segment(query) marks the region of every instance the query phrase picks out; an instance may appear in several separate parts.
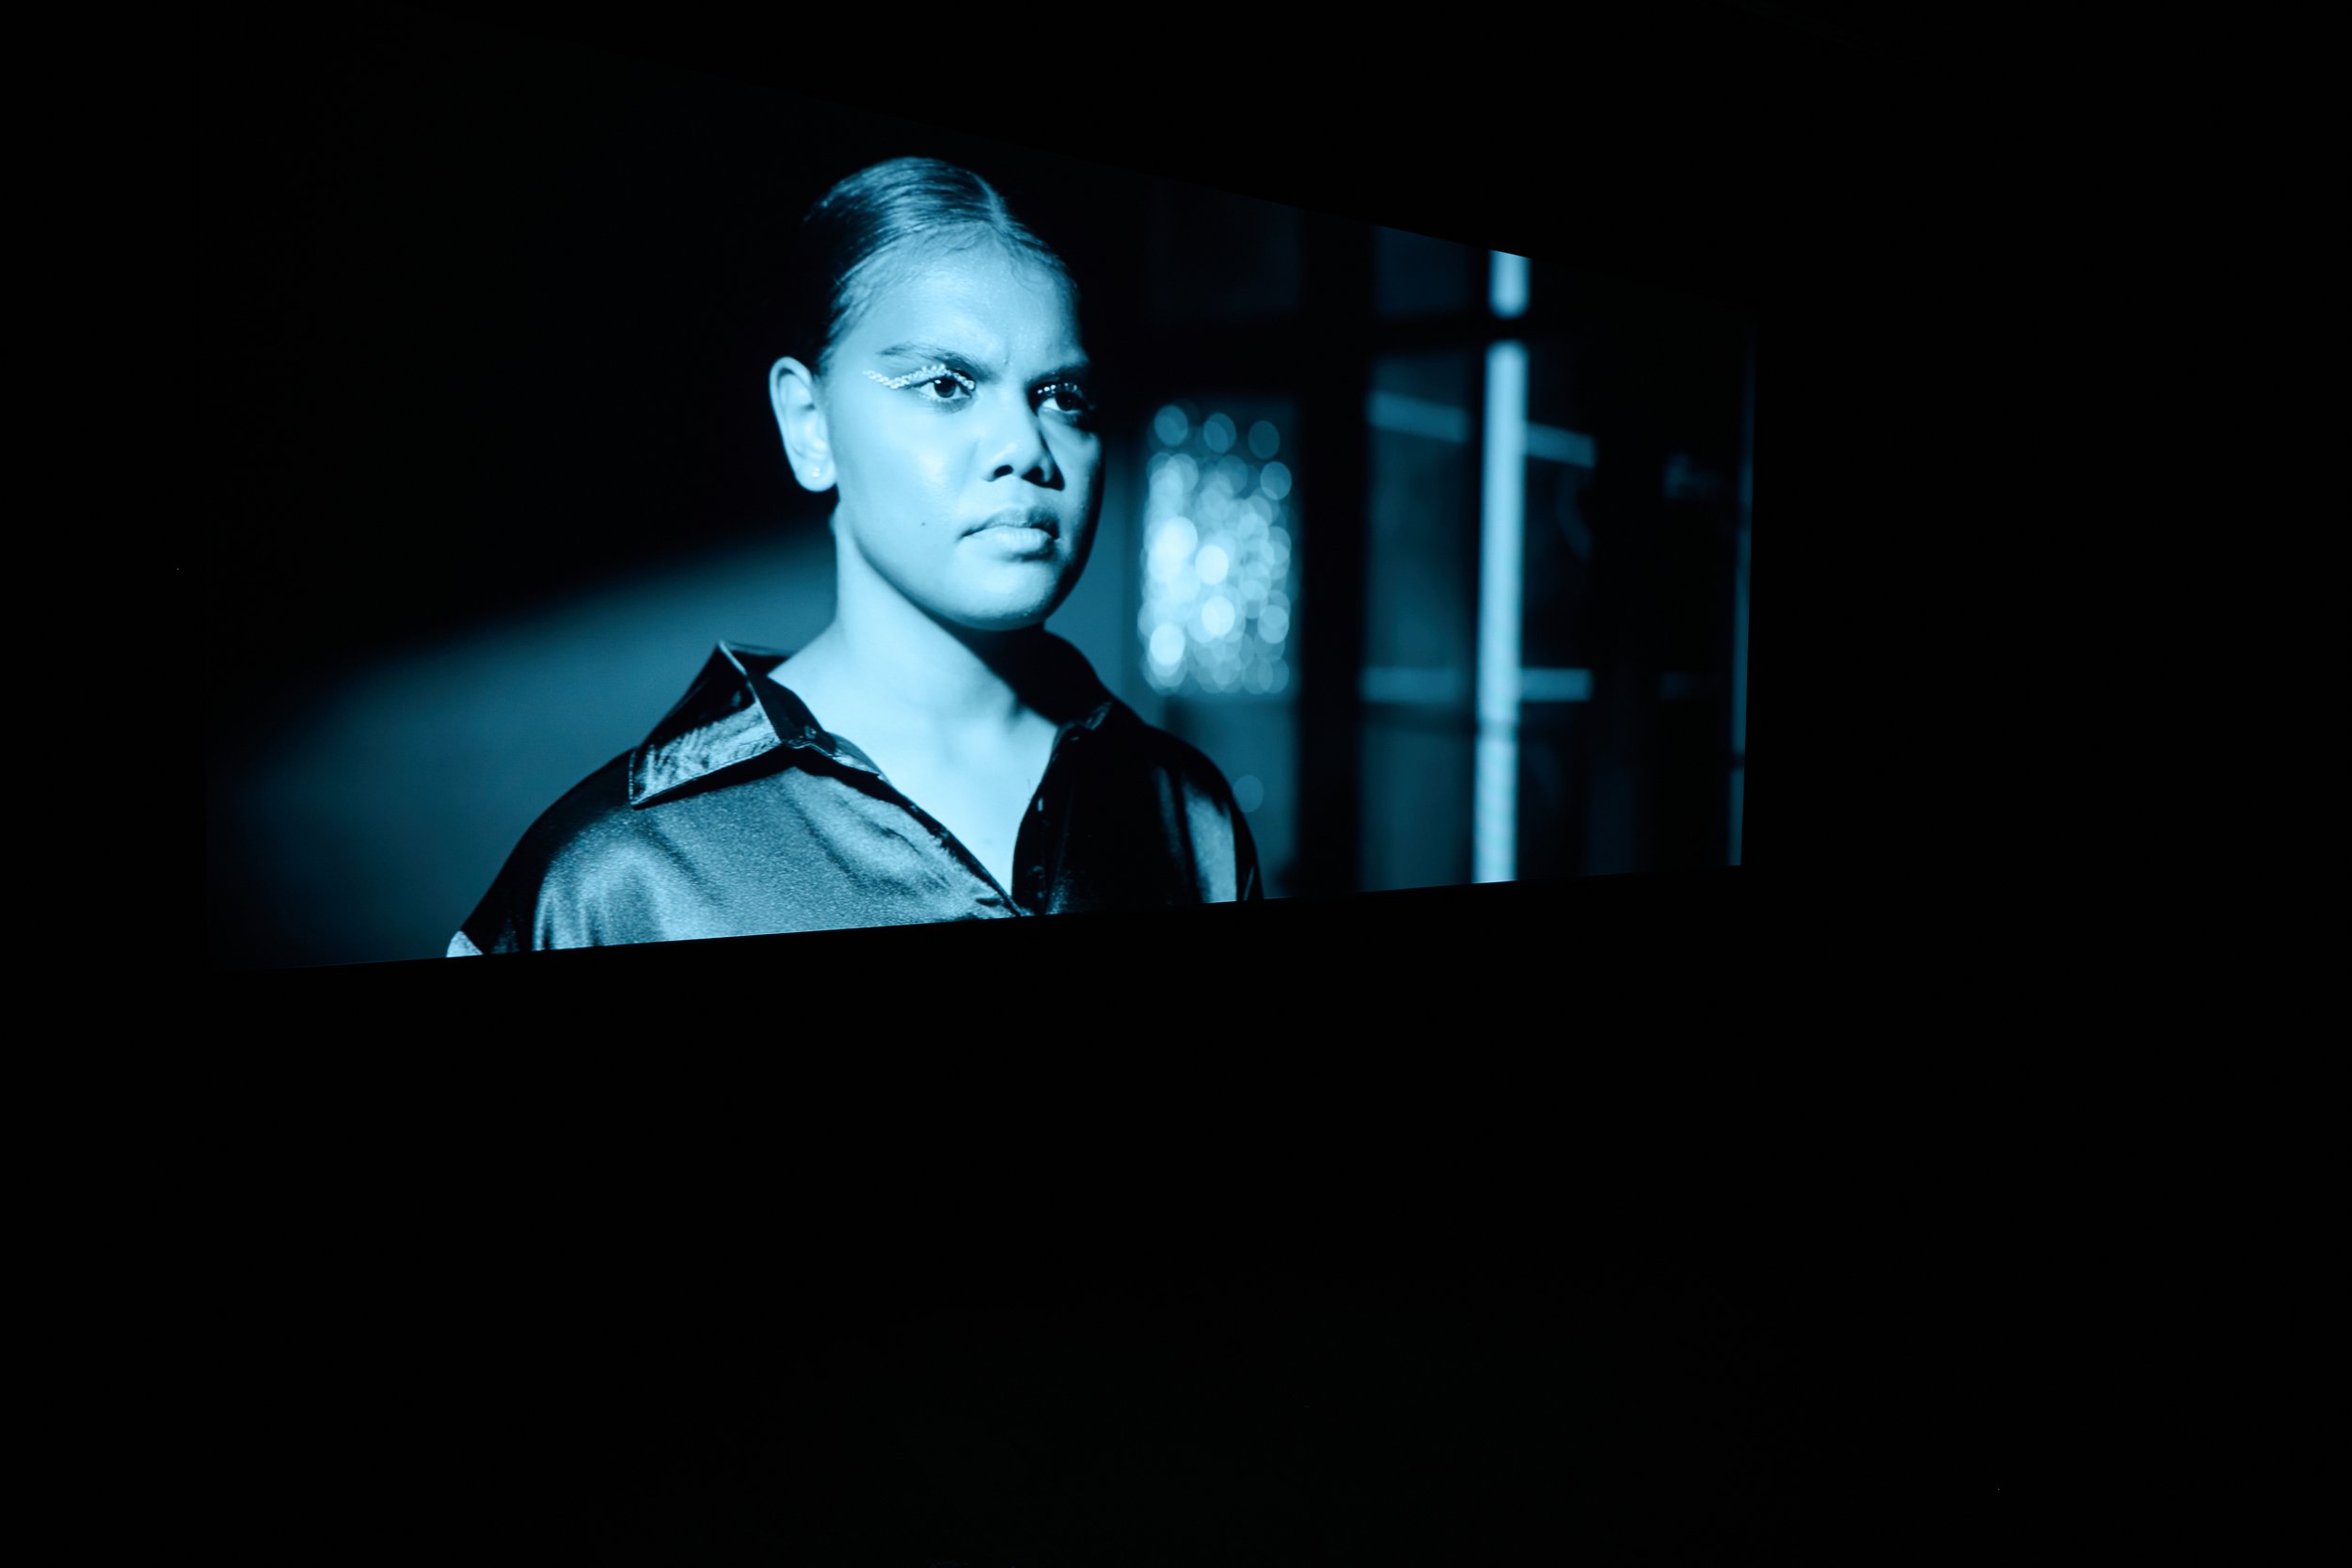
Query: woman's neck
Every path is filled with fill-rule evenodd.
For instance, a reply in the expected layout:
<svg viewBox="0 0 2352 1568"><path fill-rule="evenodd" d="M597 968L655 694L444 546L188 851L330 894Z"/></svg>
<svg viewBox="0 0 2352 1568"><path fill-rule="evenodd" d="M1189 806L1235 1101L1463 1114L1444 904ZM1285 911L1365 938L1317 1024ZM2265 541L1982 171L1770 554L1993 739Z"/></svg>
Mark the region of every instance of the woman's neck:
<svg viewBox="0 0 2352 1568"><path fill-rule="evenodd" d="M1041 626L1003 632L981 632L943 624L920 610L866 570L844 569L834 620L776 673L777 678L801 695L823 725L865 745L859 730L878 740L923 736L946 751L988 744L1040 721L1023 689L1047 637Z"/></svg>

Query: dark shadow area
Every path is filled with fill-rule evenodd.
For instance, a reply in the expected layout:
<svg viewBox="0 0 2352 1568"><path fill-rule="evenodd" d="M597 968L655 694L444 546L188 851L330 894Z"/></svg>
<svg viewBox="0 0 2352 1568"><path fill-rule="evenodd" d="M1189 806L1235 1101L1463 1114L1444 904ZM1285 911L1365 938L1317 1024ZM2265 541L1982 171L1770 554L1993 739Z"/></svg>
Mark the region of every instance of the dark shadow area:
<svg viewBox="0 0 2352 1568"><path fill-rule="evenodd" d="M592 1053L551 1092L541 1074L480 1073L477 1109L453 1108L424 1082L371 1073L365 1107L331 1093L356 1078L311 1075L346 1110L241 1159L207 1229L208 1277L232 1289L191 1317L233 1414L223 1433L253 1483L255 1540L297 1554L392 1562L424 1554L606 1561L1103 1564L1536 1561L1594 1555L1623 1562L1818 1560L1880 1504L1885 1410L1856 1430L1856 1362L1880 1368L1922 1301L1957 1312L1977 1289L1886 1237L1895 1212L1763 1135L1714 1147L1759 1164L1736 1193L1669 1148L1610 1135L1575 1100L1616 1082L1512 1079L1518 1109L1401 1122L1417 1096L1392 1075L1350 1095L1352 1131L1301 1148L1294 1129L1320 1071L1261 1071L1259 1101L1202 1138L1188 1131L1218 1096L1163 1092L1161 1109L1040 1141L1071 1107L1023 1117L993 1097L847 1122L787 1108L771 1144L714 1150L711 1108L675 1102L620 1058ZM730 1072L733 1088L781 1107L866 1101L862 1071ZM1979 1353L1964 1335L1903 1386L1957 1413L1946 1382ZM1123 1101L1149 1078L1111 1069L1090 1081ZM982 1110L990 1136L959 1137L969 1110Z"/></svg>

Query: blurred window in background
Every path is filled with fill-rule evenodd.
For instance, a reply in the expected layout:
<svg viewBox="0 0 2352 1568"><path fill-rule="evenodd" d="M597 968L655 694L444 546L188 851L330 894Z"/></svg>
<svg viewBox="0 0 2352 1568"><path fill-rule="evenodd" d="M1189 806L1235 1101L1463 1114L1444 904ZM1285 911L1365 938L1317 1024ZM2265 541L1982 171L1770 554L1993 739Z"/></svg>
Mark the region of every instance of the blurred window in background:
<svg viewBox="0 0 2352 1568"><path fill-rule="evenodd" d="M1295 844L1317 855L1316 885L1376 890L1739 863L1743 795L1753 355L1748 325L1719 308L1438 238L1377 228L1321 240L1321 263L1301 264L1301 230L1259 203L1182 193L1160 214L1177 245L1156 273L1164 357L1178 364L1141 437L1145 488L1134 514L1134 659L1165 723L1206 750L1233 778L1277 896L1286 895ZM1343 776L1355 793L1355 834L1304 847L1296 794L1307 736L1350 737ZM1360 658L1337 689L1353 697L1355 728L1331 728L1332 675L1303 670L1299 628L1317 628L1318 595L1359 594L1362 610ZM1317 496L1362 513L1317 520L1304 493L1316 461L1296 449L1301 410L1327 433L1361 395L1362 471L1320 473ZM1349 245L1369 288L1346 305Z"/></svg>
<svg viewBox="0 0 2352 1568"><path fill-rule="evenodd" d="M1377 309L1430 346L1375 355L1365 418L1370 428L1360 881L1366 889L1737 863L1744 738L1748 424L1734 455L1722 437L1747 411L1749 389L1722 376L1726 345L1743 355L1745 339L1649 301L1626 309L1574 275L1441 240L1382 230L1374 242ZM1621 431L1611 502L1595 511L1606 419Z"/></svg>
<svg viewBox="0 0 2352 1568"><path fill-rule="evenodd" d="M1470 880L1475 670L1479 566L1477 414L1480 368L1476 350L1464 348L1379 356L1375 361L1366 418L1370 426L1366 578L1365 665L1361 674L1363 807L1359 866L1367 889L1455 884Z"/></svg>

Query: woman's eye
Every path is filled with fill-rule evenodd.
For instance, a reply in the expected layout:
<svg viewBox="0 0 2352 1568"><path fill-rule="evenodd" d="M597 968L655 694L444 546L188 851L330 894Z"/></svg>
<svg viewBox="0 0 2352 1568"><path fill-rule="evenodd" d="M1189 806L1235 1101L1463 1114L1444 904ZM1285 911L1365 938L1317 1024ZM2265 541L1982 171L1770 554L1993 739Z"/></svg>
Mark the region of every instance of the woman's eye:
<svg viewBox="0 0 2352 1568"><path fill-rule="evenodd" d="M957 402L971 394L976 388L969 379L952 372L943 372L925 378L920 384L923 395L928 401L942 402Z"/></svg>
<svg viewBox="0 0 2352 1568"><path fill-rule="evenodd" d="M1082 419L1094 413L1093 405L1083 389L1073 384L1058 383L1041 388L1038 393L1040 404L1074 419Z"/></svg>
<svg viewBox="0 0 2352 1568"><path fill-rule="evenodd" d="M941 403L959 402L977 390L977 382L967 374L945 365L936 364L892 378L875 371L866 371L866 376L890 390L912 390L924 400Z"/></svg>

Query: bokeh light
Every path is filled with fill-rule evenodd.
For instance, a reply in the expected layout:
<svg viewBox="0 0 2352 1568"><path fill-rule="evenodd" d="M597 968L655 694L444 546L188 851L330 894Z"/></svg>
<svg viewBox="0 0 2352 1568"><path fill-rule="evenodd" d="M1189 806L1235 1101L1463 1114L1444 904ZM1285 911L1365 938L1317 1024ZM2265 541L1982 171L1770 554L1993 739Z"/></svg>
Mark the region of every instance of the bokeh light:
<svg viewBox="0 0 2352 1568"><path fill-rule="evenodd" d="M1164 447L1149 459L1142 556L1144 601L1136 623L1146 652L1145 674L1156 690L1263 696L1280 692L1289 683L1283 657L1292 625L1289 512L1290 470L1269 459L1281 444L1280 431L1267 420L1253 420L1239 451L1235 420L1217 411L1196 422L1183 405L1172 404L1160 410L1152 431Z"/></svg>

